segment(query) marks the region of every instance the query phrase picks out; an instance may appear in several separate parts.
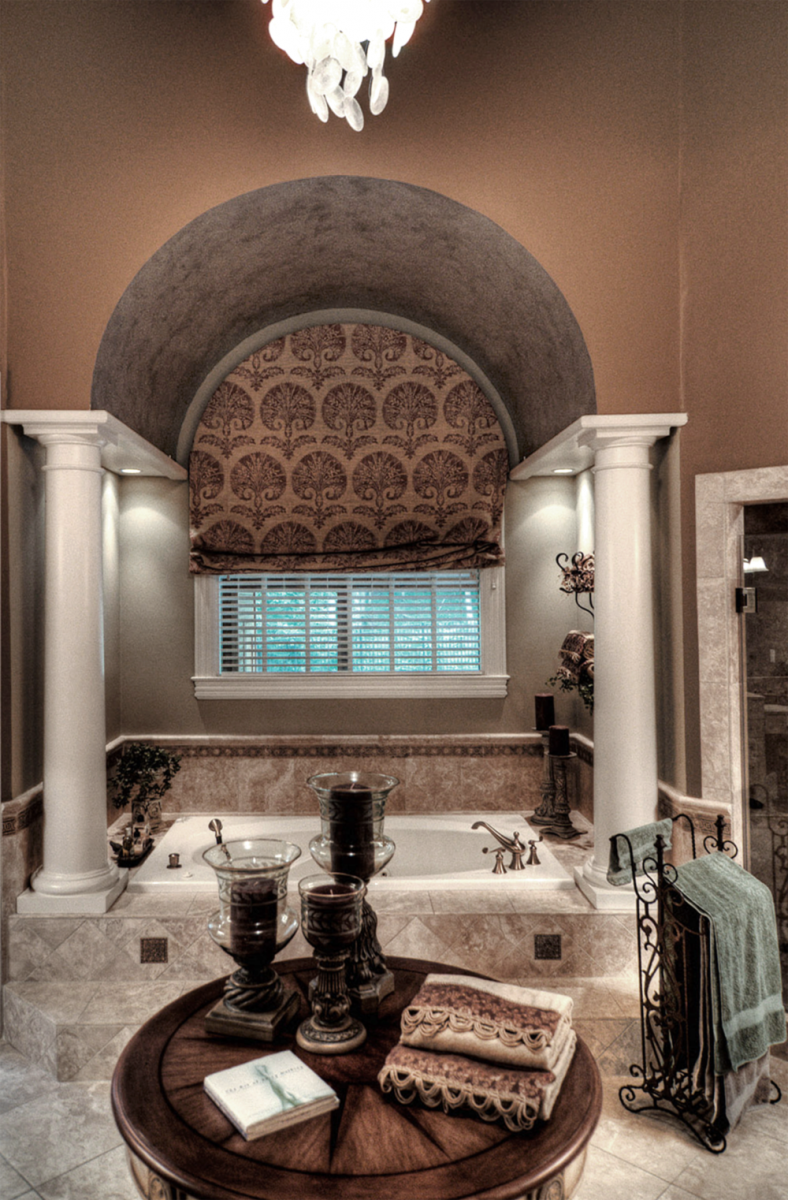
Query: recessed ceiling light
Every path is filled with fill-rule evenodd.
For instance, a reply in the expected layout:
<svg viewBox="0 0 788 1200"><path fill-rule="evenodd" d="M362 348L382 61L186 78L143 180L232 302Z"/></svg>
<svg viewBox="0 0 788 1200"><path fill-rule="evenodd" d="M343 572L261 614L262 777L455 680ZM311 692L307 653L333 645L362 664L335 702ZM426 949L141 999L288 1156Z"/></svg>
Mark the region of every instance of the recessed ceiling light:
<svg viewBox="0 0 788 1200"><path fill-rule="evenodd" d="M137 468L121 468L119 473L122 475L138 475L142 473L141 469Z"/></svg>
<svg viewBox="0 0 788 1200"><path fill-rule="evenodd" d="M745 573L753 573L768 572L768 569L762 556L758 555L743 561L743 569Z"/></svg>
<svg viewBox="0 0 788 1200"><path fill-rule="evenodd" d="M553 470L552 474L563 475L574 475L574 468L557 468Z"/></svg>

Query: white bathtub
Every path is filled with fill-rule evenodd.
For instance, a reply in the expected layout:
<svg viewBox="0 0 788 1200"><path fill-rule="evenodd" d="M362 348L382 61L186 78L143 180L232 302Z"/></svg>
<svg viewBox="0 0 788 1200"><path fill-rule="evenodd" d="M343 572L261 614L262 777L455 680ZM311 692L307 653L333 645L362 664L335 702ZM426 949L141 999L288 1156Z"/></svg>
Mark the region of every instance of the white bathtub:
<svg viewBox="0 0 788 1200"><path fill-rule="evenodd" d="M494 812L386 816L384 832L396 842L397 852L382 873L371 880L369 892L439 890L493 886L497 889L528 890L573 889L574 882L543 841L537 845L538 865L493 876L494 853L483 854L484 846L493 852L499 844L486 829L471 830L474 821L484 820L506 836L517 830L523 843L539 838L519 813ZM128 892L215 891L217 887L215 871L202 860L203 851L216 843L208 827L211 814L178 818L143 864L131 875ZM320 819L316 816L221 816L223 840L252 837L278 838L300 845L302 854L288 872L291 885L306 875L320 871L309 853L309 841L320 832ZM177 852L181 865L177 870L168 867L169 855ZM503 862L508 865L510 857L507 851Z"/></svg>

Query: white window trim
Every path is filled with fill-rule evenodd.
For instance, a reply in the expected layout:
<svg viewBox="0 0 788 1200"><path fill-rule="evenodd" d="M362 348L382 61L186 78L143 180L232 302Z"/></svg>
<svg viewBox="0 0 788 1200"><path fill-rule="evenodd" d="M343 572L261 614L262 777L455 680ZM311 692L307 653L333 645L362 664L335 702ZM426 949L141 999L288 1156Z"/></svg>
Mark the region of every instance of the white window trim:
<svg viewBox="0 0 788 1200"><path fill-rule="evenodd" d="M492 567L480 571L480 599L482 666L481 672L422 672L410 674L398 672L340 673L278 673L270 675L243 673L220 673L219 650L219 578L215 575L197 575L194 579L195 616L195 673L193 679L195 698L207 700L229 699L380 698L498 698L507 695L504 567Z"/></svg>

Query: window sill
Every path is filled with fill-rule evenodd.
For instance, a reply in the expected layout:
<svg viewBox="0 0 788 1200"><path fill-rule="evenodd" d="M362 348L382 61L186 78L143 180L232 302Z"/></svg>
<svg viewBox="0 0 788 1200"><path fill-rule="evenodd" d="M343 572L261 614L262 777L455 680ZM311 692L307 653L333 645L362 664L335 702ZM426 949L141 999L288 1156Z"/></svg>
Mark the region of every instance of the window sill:
<svg viewBox="0 0 788 1200"><path fill-rule="evenodd" d="M474 674L425 674L420 676L388 674L347 675L340 678L335 674L296 675L283 673L277 676L253 677L246 675L192 676L195 697L199 700L300 699L313 698L382 698L389 699L412 698L502 698L507 695L508 675Z"/></svg>

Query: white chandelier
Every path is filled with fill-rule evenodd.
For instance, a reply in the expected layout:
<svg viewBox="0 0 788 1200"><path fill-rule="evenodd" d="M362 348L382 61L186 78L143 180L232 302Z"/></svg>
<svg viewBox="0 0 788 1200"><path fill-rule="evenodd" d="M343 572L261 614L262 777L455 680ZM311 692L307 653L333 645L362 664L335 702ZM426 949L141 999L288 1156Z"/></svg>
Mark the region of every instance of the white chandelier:
<svg viewBox="0 0 788 1200"><path fill-rule="evenodd" d="M307 65L307 94L312 111L325 123L329 118L329 110L346 120L354 130L361 131L365 117L356 97L364 78L369 74L369 109L374 116L382 112L388 100L389 84L383 73L386 40L393 37L392 56L396 57L411 36L424 7L423 0L272 0L272 16L269 26L271 38L295 63Z"/></svg>

